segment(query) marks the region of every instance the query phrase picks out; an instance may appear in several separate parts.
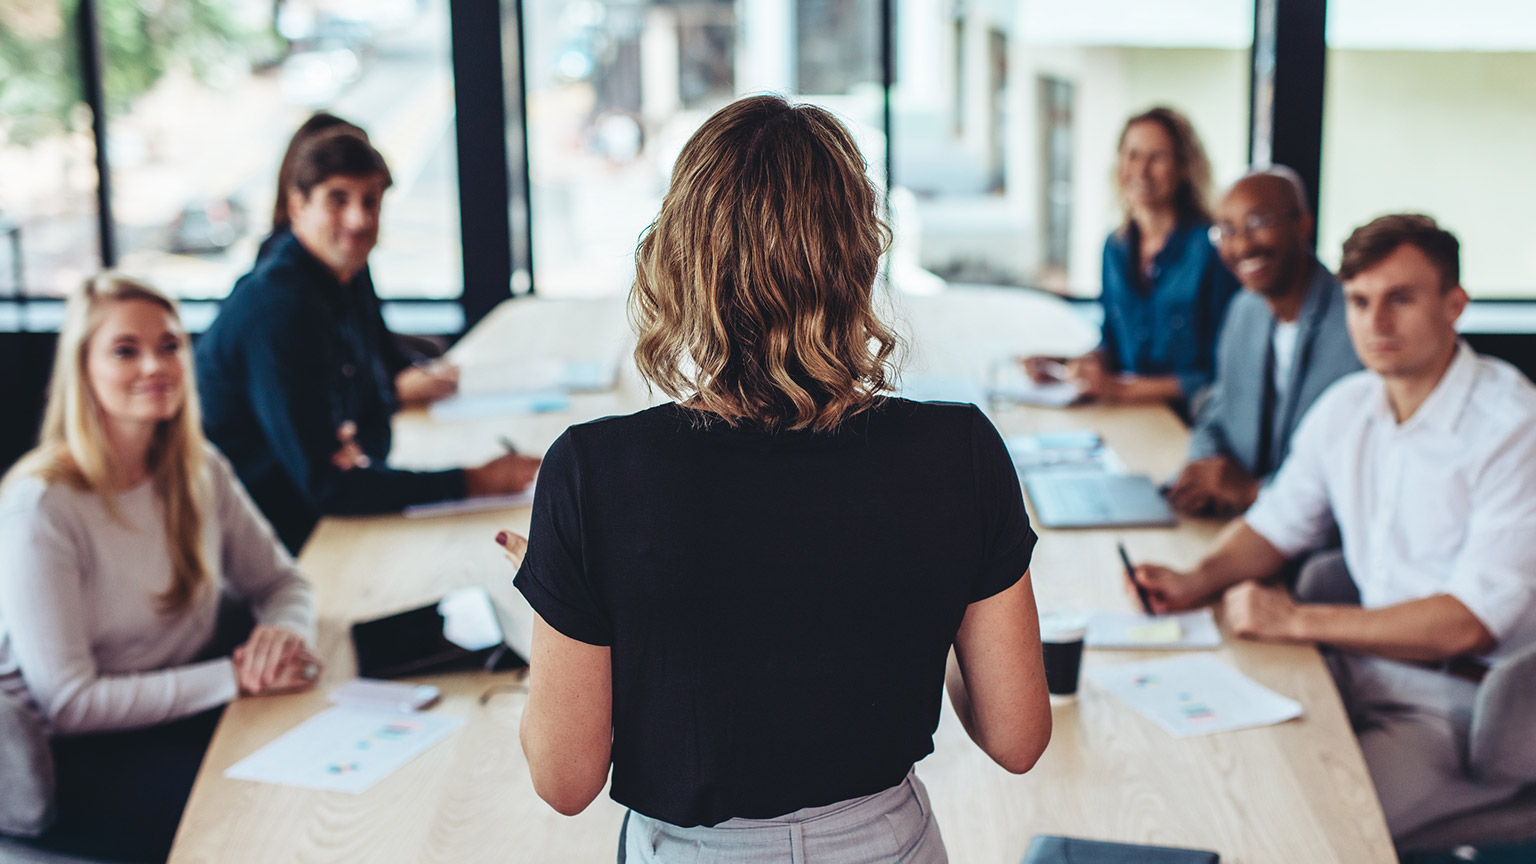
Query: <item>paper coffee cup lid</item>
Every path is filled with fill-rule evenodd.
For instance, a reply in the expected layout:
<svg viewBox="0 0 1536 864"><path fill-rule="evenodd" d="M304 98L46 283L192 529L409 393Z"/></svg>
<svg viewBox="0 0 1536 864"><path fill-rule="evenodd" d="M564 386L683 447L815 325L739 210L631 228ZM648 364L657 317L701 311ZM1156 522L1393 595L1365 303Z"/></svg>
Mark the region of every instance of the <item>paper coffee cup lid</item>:
<svg viewBox="0 0 1536 864"><path fill-rule="evenodd" d="M1048 612L1040 615L1039 620L1041 637L1043 641L1061 642L1082 639L1087 631L1088 617L1082 613L1064 612Z"/></svg>

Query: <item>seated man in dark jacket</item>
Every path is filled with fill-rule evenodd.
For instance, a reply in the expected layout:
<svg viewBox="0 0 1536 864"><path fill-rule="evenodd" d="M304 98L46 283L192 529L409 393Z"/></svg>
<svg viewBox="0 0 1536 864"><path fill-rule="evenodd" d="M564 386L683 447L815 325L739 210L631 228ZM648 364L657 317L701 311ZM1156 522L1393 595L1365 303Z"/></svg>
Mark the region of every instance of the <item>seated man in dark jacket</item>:
<svg viewBox="0 0 1536 864"><path fill-rule="evenodd" d="M290 550L297 553L321 515L390 512L411 504L519 491L527 487L537 471L538 459L507 454L477 467L430 472L399 471L385 467L391 443L390 417L397 405L394 381L385 361L387 331L382 327L375 296L359 279L377 239L381 201L392 180L382 156L361 137L341 131L307 141L296 155L287 197L291 226L237 283L195 351L206 434L232 462L243 483Z"/></svg>
<svg viewBox="0 0 1536 864"><path fill-rule="evenodd" d="M1301 181L1290 168L1276 166L1246 175L1227 192L1218 209L1213 233L1221 259L1245 288L1229 305L1217 345L1216 378L1195 419L1188 464L1170 488L1169 501L1182 512L1198 515L1234 515L1247 509L1287 456L1291 436L1312 402L1339 377L1362 369L1346 330L1342 289L1337 279L1313 255L1309 241L1313 221Z"/></svg>

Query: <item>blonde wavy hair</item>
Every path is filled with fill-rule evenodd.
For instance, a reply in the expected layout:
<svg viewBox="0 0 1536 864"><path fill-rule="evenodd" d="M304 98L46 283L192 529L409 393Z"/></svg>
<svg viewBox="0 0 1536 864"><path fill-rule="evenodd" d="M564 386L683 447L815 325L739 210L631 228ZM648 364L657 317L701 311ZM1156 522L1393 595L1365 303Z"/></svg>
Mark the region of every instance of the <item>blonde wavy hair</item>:
<svg viewBox="0 0 1536 864"><path fill-rule="evenodd" d="M148 302L165 310L179 321L178 305L172 298L145 284L113 272L105 272L87 279L80 289L69 298L56 349L45 413L37 446L22 457L6 475L5 483L19 476L35 476L49 484L60 483L101 495L116 518L114 455L108 441L102 411L89 380L87 360L91 340L114 304L132 301ZM149 467L156 495L164 504L165 527L173 563L172 585L157 598L164 614L184 611L209 579L201 544L202 522L204 439L189 349L182 351L184 397L179 412L156 427L149 454Z"/></svg>
<svg viewBox="0 0 1536 864"><path fill-rule="evenodd" d="M879 198L851 135L829 112L811 105L791 105L775 95L741 99L710 116L682 149L658 217L642 236L628 309L638 340L633 359L645 380L678 401L735 424L748 420L769 429L830 431L893 387L892 357L899 339L874 313L874 285L891 233L878 214Z"/></svg>

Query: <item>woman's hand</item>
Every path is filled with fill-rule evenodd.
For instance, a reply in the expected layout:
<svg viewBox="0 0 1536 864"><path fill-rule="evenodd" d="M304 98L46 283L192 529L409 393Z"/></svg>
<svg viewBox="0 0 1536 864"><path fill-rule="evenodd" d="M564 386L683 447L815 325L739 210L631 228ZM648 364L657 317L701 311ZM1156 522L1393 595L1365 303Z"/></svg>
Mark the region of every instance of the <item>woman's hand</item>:
<svg viewBox="0 0 1536 864"><path fill-rule="evenodd" d="M1028 356L1019 360L1027 375L1037 384L1042 384L1058 383L1066 381L1068 377L1067 359L1062 357L1044 356Z"/></svg>
<svg viewBox="0 0 1536 864"><path fill-rule="evenodd" d="M306 647L302 636L285 628L257 625L246 642L234 649L233 658L239 691L243 695L259 695L304 689L311 685L318 676L321 663Z"/></svg>
<svg viewBox="0 0 1536 864"><path fill-rule="evenodd" d="M457 392L460 380L460 369L449 361L439 360L427 363L408 367L400 372L395 379L397 395L403 404L437 401Z"/></svg>
<svg viewBox="0 0 1536 864"><path fill-rule="evenodd" d="M1112 403L1120 400L1122 382L1120 377L1109 370L1101 354L1093 352L1067 362L1068 379L1077 385L1084 399Z"/></svg>
<svg viewBox="0 0 1536 864"><path fill-rule="evenodd" d="M513 566L514 570L519 569L527 551L528 543L526 538L514 532L505 530L498 533L495 539L497 544L502 547L507 558Z"/></svg>

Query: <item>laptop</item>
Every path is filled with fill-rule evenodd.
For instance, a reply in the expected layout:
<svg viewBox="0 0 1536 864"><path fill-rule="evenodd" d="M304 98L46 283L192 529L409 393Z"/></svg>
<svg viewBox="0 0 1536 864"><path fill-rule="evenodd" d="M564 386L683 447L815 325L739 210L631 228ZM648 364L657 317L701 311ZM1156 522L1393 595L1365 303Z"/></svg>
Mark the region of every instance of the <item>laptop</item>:
<svg viewBox="0 0 1536 864"><path fill-rule="evenodd" d="M1041 524L1050 528L1083 528L1172 526L1177 524L1177 518L1153 482L1144 475L1105 472L1098 470L1057 469L1026 472L1023 477L1024 486Z"/></svg>

